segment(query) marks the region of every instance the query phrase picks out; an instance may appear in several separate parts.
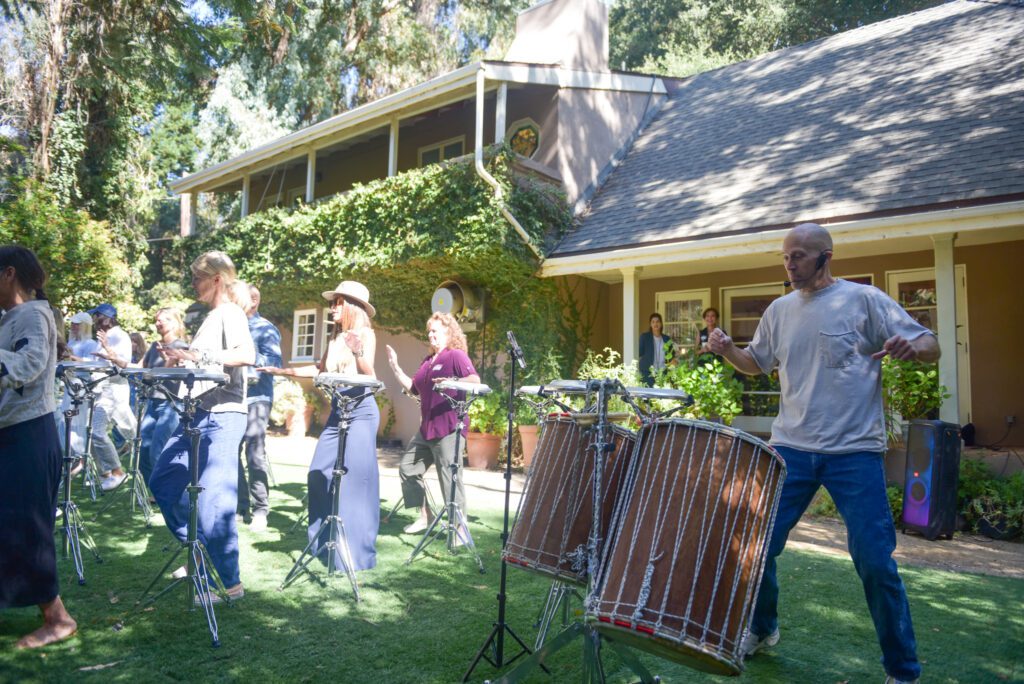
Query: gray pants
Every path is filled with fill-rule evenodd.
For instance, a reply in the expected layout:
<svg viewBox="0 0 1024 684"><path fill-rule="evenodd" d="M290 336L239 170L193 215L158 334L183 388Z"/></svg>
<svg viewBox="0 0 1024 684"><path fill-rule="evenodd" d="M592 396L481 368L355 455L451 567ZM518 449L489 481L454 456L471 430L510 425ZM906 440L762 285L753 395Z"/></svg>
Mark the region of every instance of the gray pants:
<svg viewBox="0 0 1024 684"><path fill-rule="evenodd" d="M271 404L267 402L256 402L249 404L246 430L240 446L238 473L238 510L243 513L248 512L251 507L252 512L268 513L269 509L268 465L265 444L266 432ZM248 468L248 485L242 456Z"/></svg>
<svg viewBox="0 0 1024 684"><path fill-rule="evenodd" d="M92 427L92 453L97 463L101 473L108 473L113 470L121 468L121 463L117 452L109 433L112 421L105 408L97 405L94 409ZM129 434L128 439L134 436Z"/></svg>
<svg viewBox="0 0 1024 684"><path fill-rule="evenodd" d="M456 437L455 431L443 437L431 440L425 439L418 430L416 435L412 438L400 461L399 470L404 500L406 508L422 508L424 501L424 487L423 476L431 464L435 466L446 505L450 496L452 480L451 467ZM455 500L464 514L466 513L464 484L460 473L457 483ZM465 452L466 438L460 438L460 453L458 462L461 470L462 457Z"/></svg>

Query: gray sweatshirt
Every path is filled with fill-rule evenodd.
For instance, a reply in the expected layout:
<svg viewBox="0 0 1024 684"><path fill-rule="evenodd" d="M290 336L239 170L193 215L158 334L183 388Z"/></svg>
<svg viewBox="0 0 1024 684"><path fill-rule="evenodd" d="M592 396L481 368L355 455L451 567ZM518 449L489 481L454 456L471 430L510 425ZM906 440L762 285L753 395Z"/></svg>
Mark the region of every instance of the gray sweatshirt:
<svg viewBox="0 0 1024 684"><path fill-rule="evenodd" d="M56 357L56 329L49 303L43 300L34 300L20 305L6 312L0 322L0 429L55 412L54 390Z"/></svg>

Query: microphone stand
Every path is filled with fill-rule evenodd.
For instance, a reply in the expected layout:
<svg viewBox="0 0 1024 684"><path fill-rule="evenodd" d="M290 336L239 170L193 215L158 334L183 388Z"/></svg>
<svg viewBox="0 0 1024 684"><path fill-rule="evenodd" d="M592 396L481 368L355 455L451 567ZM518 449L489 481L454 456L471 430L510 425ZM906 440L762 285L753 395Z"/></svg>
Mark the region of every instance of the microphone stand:
<svg viewBox="0 0 1024 684"><path fill-rule="evenodd" d="M484 658L496 668L500 668L526 654L532 654L531 650L506 622L506 595L507 565L503 554L501 562L497 621L493 623L493 628L476 655L463 677L461 682L467 682L480 660ZM509 345L507 349L511 360L511 367L508 402L505 483L503 530L501 536L503 550L507 542L509 535L510 492L512 473L512 436L515 402L516 376L516 366L525 367L522 351L516 342L513 333L508 331ZM519 645L521 649L516 655L506 660L504 656L504 637L506 631ZM542 664L543 671L548 672L547 668Z"/></svg>

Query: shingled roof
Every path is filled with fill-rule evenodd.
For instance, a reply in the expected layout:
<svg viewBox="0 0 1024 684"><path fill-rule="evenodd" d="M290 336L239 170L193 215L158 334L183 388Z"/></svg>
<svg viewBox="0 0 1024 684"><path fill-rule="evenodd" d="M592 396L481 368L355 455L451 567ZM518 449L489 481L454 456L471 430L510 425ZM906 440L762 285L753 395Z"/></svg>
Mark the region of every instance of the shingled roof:
<svg viewBox="0 0 1024 684"><path fill-rule="evenodd" d="M551 256L555 257L761 231L805 220L827 221L1024 199L1024 4L1020 0L999 2L959 0L681 80L676 92L594 198L579 227L564 239Z"/></svg>

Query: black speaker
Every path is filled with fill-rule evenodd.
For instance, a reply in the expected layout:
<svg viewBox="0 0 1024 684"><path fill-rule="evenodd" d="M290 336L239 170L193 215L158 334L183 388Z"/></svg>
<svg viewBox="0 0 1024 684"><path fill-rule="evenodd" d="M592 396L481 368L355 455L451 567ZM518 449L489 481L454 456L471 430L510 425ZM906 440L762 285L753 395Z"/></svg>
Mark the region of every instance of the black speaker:
<svg viewBox="0 0 1024 684"><path fill-rule="evenodd" d="M907 444L903 507L901 521L903 530L911 529L920 533L931 541L942 535L951 538L956 527L960 442L959 426L936 420L915 420L910 423Z"/></svg>

